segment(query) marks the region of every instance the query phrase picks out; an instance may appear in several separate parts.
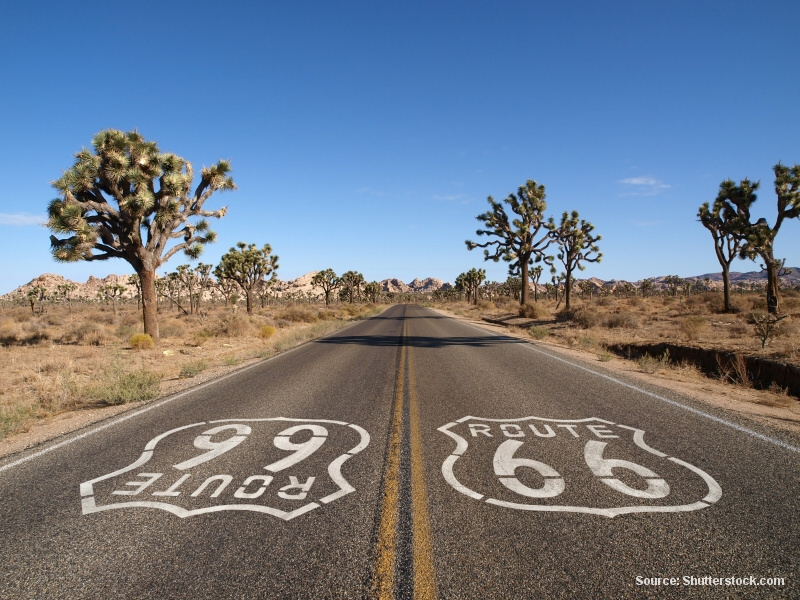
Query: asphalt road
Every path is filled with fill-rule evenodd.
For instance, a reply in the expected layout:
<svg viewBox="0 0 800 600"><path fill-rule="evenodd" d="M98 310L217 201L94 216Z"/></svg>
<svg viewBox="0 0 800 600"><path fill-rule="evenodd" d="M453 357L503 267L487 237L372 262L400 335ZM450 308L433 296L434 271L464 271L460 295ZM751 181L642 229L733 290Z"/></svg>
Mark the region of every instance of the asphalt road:
<svg viewBox="0 0 800 600"><path fill-rule="evenodd" d="M602 367L569 361L538 345L498 336L416 306L393 306L382 314L264 362L0 462L0 598L467 598L800 597L800 440L692 402L659 388L647 388L603 371Z"/></svg>

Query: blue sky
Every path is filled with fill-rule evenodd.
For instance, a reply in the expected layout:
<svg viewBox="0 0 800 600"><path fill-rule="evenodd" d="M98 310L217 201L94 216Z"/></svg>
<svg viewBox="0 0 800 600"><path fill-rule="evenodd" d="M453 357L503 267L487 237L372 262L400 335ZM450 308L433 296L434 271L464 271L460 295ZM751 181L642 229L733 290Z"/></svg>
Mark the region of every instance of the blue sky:
<svg viewBox="0 0 800 600"><path fill-rule="evenodd" d="M0 200L0 294L47 271L76 280L133 271L123 260L63 265L51 260L44 211L55 192L49 185L101 128L134 129L199 167L230 158L239 190L210 198L207 208L229 205L228 216L212 223L219 236L200 260L213 263L236 242L270 243L280 258L279 276L285 280L322 268L360 271L369 279L431 277L452 281L470 267L486 267L490 279L505 280L507 265L483 262L481 250L467 251L463 240L475 238L476 216L487 209L486 197L504 198L530 178L546 185L549 214L578 210L602 236L603 263L590 265L582 276L633 280L664 274L691 275L719 271L709 233L695 220L698 205L715 198L721 180L749 177L763 182L754 214L775 221L772 165L800 163L800 80L795 76L800 46L794 27L800 14L798 2L411 2L125 3L13 3L5 8L0 39L0 133L0 175L4 184ZM775 254L800 267L800 222L785 223L777 239ZM735 262L733 270L758 270L757 263ZM165 267L170 271L186 260L177 255Z"/></svg>

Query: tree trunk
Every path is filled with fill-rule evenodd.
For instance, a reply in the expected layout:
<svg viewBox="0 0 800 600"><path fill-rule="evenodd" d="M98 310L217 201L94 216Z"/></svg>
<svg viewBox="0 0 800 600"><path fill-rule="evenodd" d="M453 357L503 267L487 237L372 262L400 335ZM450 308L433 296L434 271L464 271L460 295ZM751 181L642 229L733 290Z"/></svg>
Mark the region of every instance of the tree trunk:
<svg viewBox="0 0 800 600"><path fill-rule="evenodd" d="M570 311L570 301L571 293L570 295L572 284L571 275L571 271L567 270L565 280L565 291L564 295L565 305L565 311Z"/></svg>
<svg viewBox="0 0 800 600"><path fill-rule="evenodd" d="M246 295L246 306L247 312L248 314L252 314L252 293L250 289L246 289L245 291Z"/></svg>
<svg viewBox="0 0 800 600"><path fill-rule="evenodd" d="M520 304L523 306L528 302L529 298L529 293L528 284L529 278L528 261L527 256L524 260L520 257L521 267L521 281L520 300Z"/></svg>
<svg viewBox="0 0 800 600"><path fill-rule="evenodd" d="M155 270L147 270L143 269L137 273L140 277L144 330L145 333L150 335L154 342L158 343L159 339L159 330L157 314L157 296L155 284Z"/></svg>
<svg viewBox="0 0 800 600"><path fill-rule="evenodd" d="M722 272L724 292L724 312L727 313L731 312L730 297L730 283L729 266L725 264L722 264Z"/></svg>
<svg viewBox="0 0 800 600"><path fill-rule="evenodd" d="M778 314L778 290L779 280L778 275L779 263L770 257L765 259L767 274L767 283L766 287L767 297L767 308L769 314Z"/></svg>

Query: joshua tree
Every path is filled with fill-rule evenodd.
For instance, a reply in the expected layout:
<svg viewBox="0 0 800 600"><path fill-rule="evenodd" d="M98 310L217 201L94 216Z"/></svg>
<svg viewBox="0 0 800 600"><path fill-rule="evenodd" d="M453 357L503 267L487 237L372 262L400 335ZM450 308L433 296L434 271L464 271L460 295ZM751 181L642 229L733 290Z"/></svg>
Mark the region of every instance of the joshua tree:
<svg viewBox="0 0 800 600"><path fill-rule="evenodd" d="M676 275L670 275L665 277L664 282L667 287L669 292L671 296L676 296L678 290L683 284L683 279Z"/></svg>
<svg viewBox="0 0 800 600"><path fill-rule="evenodd" d="M125 287L119 284L109 284L100 287L98 294L107 301L110 299L113 307L113 314L117 316L117 308L116 303L118 298L120 298L125 291L127 291Z"/></svg>
<svg viewBox="0 0 800 600"><path fill-rule="evenodd" d="M103 130L92 139L93 150L83 149L77 153L74 165L52 184L61 195L50 202L48 227L57 234L68 234L63 240L50 235L53 258L63 262L105 260L109 258L121 258L129 262L141 279L144 329L155 341L159 338L155 289L156 269L181 250L191 258L198 258L205 244L214 241L216 236L209 228L206 217L221 218L227 210L205 211L202 206L214 192L236 189L229 173L231 169L228 161L220 161L214 166L202 169L200 183L191 191L194 172L191 163L174 154L161 152L155 142L146 141L137 131L124 133L117 130ZM175 245L168 247L173 240L181 240Z"/></svg>
<svg viewBox="0 0 800 600"><path fill-rule="evenodd" d="M477 269L473 268L468 271L459 275L456 279L455 283L457 289L463 290L466 294L467 302L472 301L473 304L477 305L478 299L478 289L486 277L486 273L484 269Z"/></svg>
<svg viewBox="0 0 800 600"><path fill-rule="evenodd" d="M373 281L365 285L364 290L364 294L368 301L372 303L377 303L379 297L382 292L382 286L377 281Z"/></svg>
<svg viewBox="0 0 800 600"><path fill-rule="evenodd" d="M277 277L278 257L271 254L272 250L269 244L265 244L263 248L258 249L255 244L248 245L243 242L237 242L237 248L232 248L222 257L218 268L219 278L233 280L239 285L246 296L246 305L248 314L252 314L252 296L257 287L271 274L273 280Z"/></svg>
<svg viewBox="0 0 800 600"><path fill-rule="evenodd" d="M520 186L516 195L510 194L505 201L518 218L510 220L502 204L489 196L488 201L492 209L476 218L487 228L477 230L475 234L493 236L499 239L478 243L466 240L467 249L494 247L493 253L484 249L484 259L498 262L500 258L509 263L509 275L521 275L521 288L520 301L523 305L528 302L529 290L529 264L543 261L552 266L552 257L548 257L543 254L553 239L549 235L550 230L545 220L544 212L546 208L544 185L538 185L536 181L528 180L524 186Z"/></svg>
<svg viewBox="0 0 800 600"><path fill-rule="evenodd" d="M652 280L646 279L641 282L640 286L641 294L642 292L642 297L646 297L654 291L654 284Z"/></svg>
<svg viewBox="0 0 800 600"><path fill-rule="evenodd" d="M355 299L359 298L361 292L361 288L365 283L363 275L355 271L348 271L342 275L341 279L342 283L342 289L341 293L348 298L349 302L353 303Z"/></svg>
<svg viewBox="0 0 800 600"><path fill-rule="evenodd" d="M795 164L791 169L779 163L772 168L775 174L774 188L777 196L777 216L774 226L770 227L765 218L760 219L754 224L750 224L749 211L742 210L743 221L747 223L743 228L745 242L740 252L740 257L755 260L758 256L763 260L767 275L766 295L768 312L773 315L778 313L779 272L783 264L781 260L775 258L773 248L775 238L784 220L800 217L800 165Z"/></svg>
<svg viewBox="0 0 800 600"><path fill-rule="evenodd" d="M29 290L26 295L31 307L32 314L36 315L35 314L35 303L38 299L41 308L41 303L44 299L46 294L46 289L39 286L35 286ZM40 314L42 311L40 307Z"/></svg>
<svg viewBox="0 0 800 600"><path fill-rule="evenodd" d="M530 273L533 285L534 298L534 302L538 302L538 284L544 268L540 265L531 269Z"/></svg>
<svg viewBox="0 0 800 600"><path fill-rule="evenodd" d="M564 212L559 226L552 228L550 235L559 245L557 257L564 267L565 283L565 310L570 310L570 293L572 285L572 274L575 269L585 270L584 262L601 262L602 254L596 244L602 237L598 235L593 237L594 225L580 218L577 210L570 213Z"/></svg>
<svg viewBox="0 0 800 600"><path fill-rule="evenodd" d="M749 219L749 209L757 197L755 193L759 186L759 182L752 183L747 179L743 179L737 187L731 179L721 182L718 195L712 206L707 202L700 206L698 213L698 217L703 226L710 231L714 242L715 252L722 269L722 273L724 292L724 312L730 312L730 266L732 262L742 250L745 240L745 232Z"/></svg>
<svg viewBox="0 0 800 600"><path fill-rule="evenodd" d="M327 307L330 302L330 297L332 292L342 285L342 280L337 276L333 270L329 268L315 274L312 279L312 285L321 289L325 296L325 303Z"/></svg>
<svg viewBox="0 0 800 600"><path fill-rule="evenodd" d="M60 284L57 287L58 293L64 300L67 304L71 315L71 300L70 295L77 287L75 283L69 282L68 283Z"/></svg>
<svg viewBox="0 0 800 600"><path fill-rule="evenodd" d="M198 284L198 292L194 301L194 308L195 312L199 313L199 308L203 295L212 283L211 274L213 266L209 264L199 263L195 268L195 272Z"/></svg>

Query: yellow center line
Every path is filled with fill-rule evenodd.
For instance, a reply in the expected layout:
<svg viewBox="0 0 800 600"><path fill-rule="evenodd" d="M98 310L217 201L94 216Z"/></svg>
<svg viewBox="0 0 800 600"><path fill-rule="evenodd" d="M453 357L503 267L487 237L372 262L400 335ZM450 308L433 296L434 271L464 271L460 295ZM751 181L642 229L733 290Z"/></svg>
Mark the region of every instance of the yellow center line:
<svg viewBox="0 0 800 600"><path fill-rule="evenodd" d="M406 349L405 345L406 325L404 320L397 376L392 419L386 463L380 524L378 534L374 583L375 597L381 600L389 600L393 598L396 551L397 528L399 512L400 453L401 449L404 390L404 378Z"/></svg>
<svg viewBox="0 0 800 600"><path fill-rule="evenodd" d="M408 373L410 465L411 475L411 531L413 546L413 587L415 600L432 600L437 598L437 594L424 470L424 462L411 349L408 345L408 321L404 320L403 324L397 370L394 402L384 477L382 504L377 543L373 593L375 597L384 600L392 600L395 589L395 571L397 559L398 525L400 514L400 490L401 448L403 436L403 415L406 368Z"/></svg>
<svg viewBox="0 0 800 600"><path fill-rule="evenodd" d="M409 346L407 356L408 363L411 460L412 500L413 554L414 576L414 598L420 600L429 600L437 598L433 552L431 540L426 486L424 475L424 461L419 423L418 406L413 367L412 350Z"/></svg>

